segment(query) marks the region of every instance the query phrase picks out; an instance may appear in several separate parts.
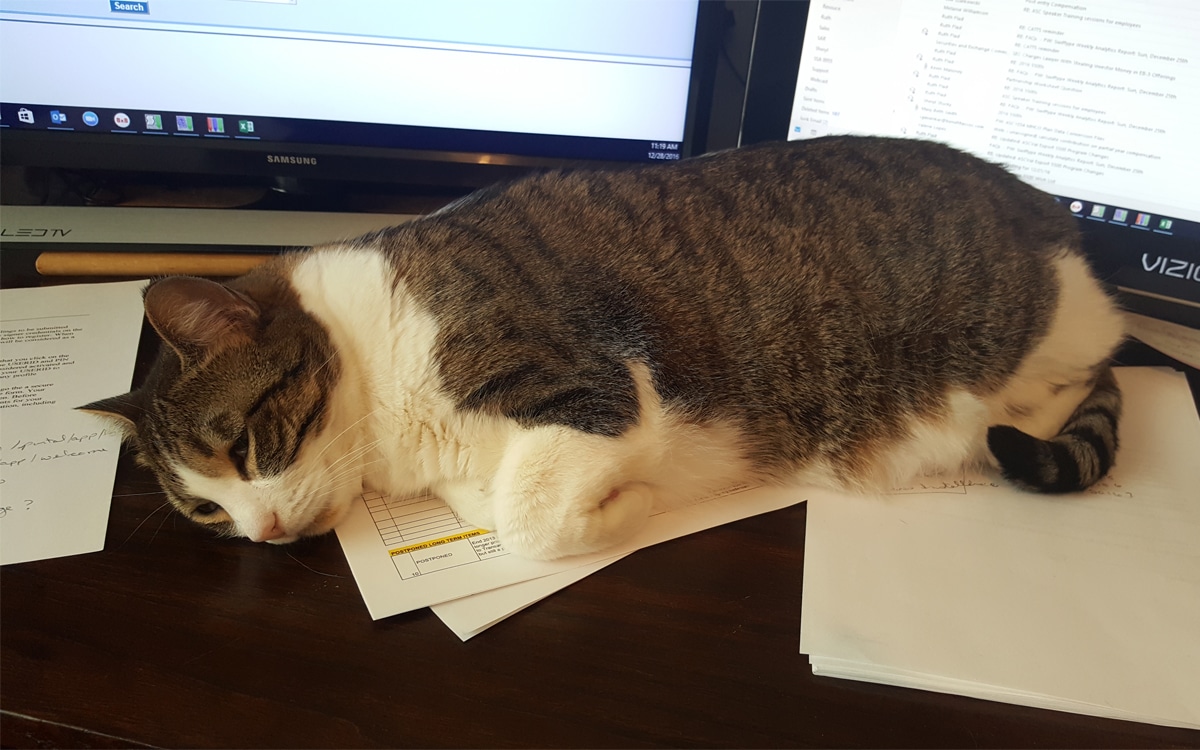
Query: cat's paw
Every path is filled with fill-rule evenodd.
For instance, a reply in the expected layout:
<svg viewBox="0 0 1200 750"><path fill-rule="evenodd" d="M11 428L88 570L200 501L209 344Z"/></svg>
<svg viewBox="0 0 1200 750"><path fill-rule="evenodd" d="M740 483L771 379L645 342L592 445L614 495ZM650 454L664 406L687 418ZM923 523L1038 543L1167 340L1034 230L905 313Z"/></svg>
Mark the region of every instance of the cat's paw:
<svg viewBox="0 0 1200 750"><path fill-rule="evenodd" d="M493 505L488 484L481 480L459 480L442 482L431 488L432 492L450 506L460 518L477 527L491 530L495 528Z"/></svg>
<svg viewBox="0 0 1200 750"><path fill-rule="evenodd" d="M533 559L549 560L603 550L627 540L643 526L655 503L651 486L641 483L627 483L611 490L603 496L563 503L555 503L550 508L535 502L523 503L519 501L511 504L512 511L499 517L497 531L504 546L517 555Z"/></svg>

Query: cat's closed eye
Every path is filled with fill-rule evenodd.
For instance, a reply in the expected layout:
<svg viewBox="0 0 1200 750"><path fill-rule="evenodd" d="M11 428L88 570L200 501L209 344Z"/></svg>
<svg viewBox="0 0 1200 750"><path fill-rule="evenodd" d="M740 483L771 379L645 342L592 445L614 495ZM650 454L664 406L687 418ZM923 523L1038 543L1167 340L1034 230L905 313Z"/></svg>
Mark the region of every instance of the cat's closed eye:
<svg viewBox="0 0 1200 750"><path fill-rule="evenodd" d="M205 502L195 507L193 511L195 515L203 517L211 516L221 511L222 510L221 506L213 502Z"/></svg>
<svg viewBox="0 0 1200 750"><path fill-rule="evenodd" d="M233 463L239 474L244 478L248 478L247 465L250 439L248 430L244 429L239 436L230 446L228 451L230 459Z"/></svg>

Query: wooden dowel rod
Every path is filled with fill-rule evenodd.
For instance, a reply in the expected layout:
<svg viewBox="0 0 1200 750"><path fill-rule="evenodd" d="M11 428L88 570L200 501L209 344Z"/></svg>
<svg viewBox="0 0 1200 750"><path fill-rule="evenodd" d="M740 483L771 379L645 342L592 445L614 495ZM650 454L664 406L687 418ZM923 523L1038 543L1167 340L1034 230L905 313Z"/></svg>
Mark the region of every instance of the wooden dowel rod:
<svg viewBox="0 0 1200 750"><path fill-rule="evenodd" d="M237 276L247 272L274 256L269 254L168 253L112 252L45 252L38 256L35 265L40 274L47 276L150 276L181 274L204 276Z"/></svg>

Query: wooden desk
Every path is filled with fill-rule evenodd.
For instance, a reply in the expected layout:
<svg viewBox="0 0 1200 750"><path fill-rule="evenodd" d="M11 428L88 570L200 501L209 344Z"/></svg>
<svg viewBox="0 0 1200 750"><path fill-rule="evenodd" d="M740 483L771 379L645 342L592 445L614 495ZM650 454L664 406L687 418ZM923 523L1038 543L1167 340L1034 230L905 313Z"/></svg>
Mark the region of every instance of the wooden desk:
<svg viewBox="0 0 1200 750"><path fill-rule="evenodd" d="M3 679L0 683L4 747L439 747L567 747L1198 746L1200 733L1077 716L956 697L813 677L798 648L805 509L799 506L644 550L551 597L463 645L428 610L371 622L334 536L286 548L219 539L166 511L151 479L123 458L104 552L2 568Z"/></svg>
<svg viewBox="0 0 1200 750"><path fill-rule="evenodd" d="M333 535L284 548L216 538L168 510L151 477L124 455L118 472L105 550L101 553L2 567L0 717L3 747L798 747L1073 747L1200 746L1200 733L1092 718L903 689L814 677L798 649L805 509L798 506L643 550L553 596L463 644L427 610L372 623ZM146 339L138 368L150 358Z"/></svg>

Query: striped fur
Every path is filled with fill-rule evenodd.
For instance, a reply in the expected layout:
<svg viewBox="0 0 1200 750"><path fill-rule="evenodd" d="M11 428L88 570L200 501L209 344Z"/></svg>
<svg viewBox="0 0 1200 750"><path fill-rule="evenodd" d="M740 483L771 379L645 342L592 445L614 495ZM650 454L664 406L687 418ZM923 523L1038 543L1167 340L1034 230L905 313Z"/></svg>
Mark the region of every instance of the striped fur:
<svg viewBox="0 0 1200 750"><path fill-rule="evenodd" d="M1118 447L1118 423L1121 412L1121 395L1110 367L1105 367L1091 384L1091 392L1070 417L1057 435L1049 440L1040 440L1009 425L994 425L988 429L988 448L998 460L1003 476L1013 483L1031 491L1050 493L1066 493L1080 491L1099 481L1112 467Z"/></svg>
<svg viewBox="0 0 1200 750"><path fill-rule="evenodd" d="M149 380L138 391L87 407L119 421L180 511L223 532L276 543L325 532L339 522L364 486L391 493L436 492L470 523L497 530L512 551L541 559L603 548L633 534L648 514L737 481L814 483L867 491L884 490L916 475L990 460L1017 485L1044 492L1072 492L1098 480L1113 462L1120 401L1106 362L1122 337L1119 313L1086 266L1074 221L1066 210L1000 168L941 145L915 141L842 137L737 150L673 165L592 172L551 172L480 192L410 224L281 258L227 285L179 278L156 281L146 294L148 317L167 343Z"/></svg>

